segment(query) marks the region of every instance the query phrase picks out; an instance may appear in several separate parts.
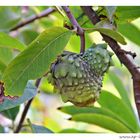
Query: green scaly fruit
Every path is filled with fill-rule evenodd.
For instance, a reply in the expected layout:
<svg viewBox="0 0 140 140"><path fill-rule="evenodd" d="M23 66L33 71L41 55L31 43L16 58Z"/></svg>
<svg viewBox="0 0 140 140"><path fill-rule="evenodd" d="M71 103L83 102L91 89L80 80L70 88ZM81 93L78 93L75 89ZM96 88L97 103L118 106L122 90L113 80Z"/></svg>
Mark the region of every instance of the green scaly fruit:
<svg viewBox="0 0 140 140"><path fill-rule="evenodd" d="M97 45L96 47L92 47L86 50L84 54L78 54L70 52L65 52L60 56L58 58L56 62L51 65L50 71L48 75L48 81L54 85L54 89L57 93L61 94L62 100L65 102L72 102L74 105L79 106L89 106L93 104L99 97L99 94L101 90L102 85L102 81L104 72L106 72L109 67L111 61L111 57L109 52L106 49L106 48L101 45Z"/></svg>
<svg viewBox="0 0 140 140"><path fill-rule="evenodd" d="M99 75L103 75L108 69L110 65L114 65L113 64L111 57L113 54L113 53L108 51L107 48L107 44L100 44L96 45L94 47L94 45L88 49L87 49L83 55L83 60L88 62L93 70Z"/></svg>

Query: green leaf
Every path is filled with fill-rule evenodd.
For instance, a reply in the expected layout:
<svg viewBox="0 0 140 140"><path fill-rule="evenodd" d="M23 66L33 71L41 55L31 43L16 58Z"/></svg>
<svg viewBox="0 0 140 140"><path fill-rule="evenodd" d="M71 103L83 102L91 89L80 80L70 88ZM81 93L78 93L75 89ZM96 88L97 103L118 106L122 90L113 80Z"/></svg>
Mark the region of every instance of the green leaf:
<svg viewBox="0 0 140 140"><path fill-rule="evenodd" d="M113 17L115 13L117 7L115 6L105 6L105 8L107 12L107 16L110 21L114 20L113 19Z"/></svg>
<svg viewBox="0 0 140 140"><path fill-rule="evenodd" d="M24 30L19 34L19 38L26 44L30 44L39 34L39 33L33 30L31 30L27 29L29 30Z"/></svg>
<svg viewBox="0 0 140 140"><path fill-rule="evenodd" d="M111 117L115 119L117 119L116 114L115 114L107 109L102 107L98 108L100 107L84 107L80 108L82 107L70 106L63 106L65 107L61 107L59 110L65 113L67 113L71 115L74 115L82 113L88 113L86 114L91 113L93 113L105 115Z"/></svg>
<svg viewBox="0 0 140 140"><path fill-rule="evenodd" d="M6 66L6 64L4 64L0 59L0 71L3 72L5 70Z"/></svg>
<svg viewBox="0 0 140 140"><path fill-rule="evenodd" d="M82 108L74 106L63 106L65 107L61 107L59 110L63 112L67 113L71 115L81 114L82 113L86 114L87 112L87 114L90 113L91 115L91 113L95 114L93 113L104 115L108 117L110 117L120 122L121 123L122 123L127 127L129 127L128 123L130 123L123 120L122 121L122 117L119 116L119 115L112 111L107 108L103 107L105 106L99 107L84 107ZM135 132L138 130L134 130L134 129L130 127L130 129L133 129L131 130Z"/></svg>
<svg viewBox="0 0 140 140"><path fill-rule="evenodd" d="M122 34L120 34L117 32L109 29L101 28L96 28L95 31L99 31L101 33L110 37L120 43L124 45L126 45L126 43L124 39L121 35Z"/></svg>
<svg viewBox="0 0 140 140"><path fill-rule="evenodd" d="M12 59L13 57L12 50L8 48L1 48L0 46L0 61L7 65Z"/></svg>
<svg viewBox="0 0 140 140"><path fill-rule="evenodd" d="M52 131L47 128L43 126L36 125L32 124L32 127L33 133L54 133Z"/></svg>
<svg viewBox="0 0 140 140"><path fill-rule="evenodd" d="M3 103L1 104L0 105L0 112L4 111L5 110L9 110L7 109L13 108L20 105L21 104L33 98L37 93L37 88L29 81L24 91L24 94L20 97L14 100L5 99Z"/></svg>
<svg viewBox="0 0 140 140"><path fill-rule="evenodd" d="M10 7L8 7L4 6L6 7L1 7L0 10L0 31L6 31L7 32L8 31L16 25L17 25L17 24L19 21L21 17L18 15L16 14L18 13L13 12L12 8Z"/></svg>
<svg viewBox="0 0 140 140"><path fill-rule="evenodd" d="M94 132L89 132L82 130L84 131L80 130L79 130L71 128L72 129L64 129L59 132L60 133L92 133Z"/></svg>
<svg viewBox="0 0 140 140"><path fill-rule="evenodd" d="M29 46L29 47L22 52L9 64L4 73L3 80L5 84L5 93L9 95L22 95L23 91L28 80L32 79L36 79L44 75L48 70L52 62L54 62L56 58L63 50L69 40L72 33L71 31L61 27L52 27L54 28L49 28L39 35Z"/></svg>
<svg viewBox="0 0 140 140"><path fill-rule="evenodd" d="M32 124L28 118L27 122L28 120L29 125L32 130L33 133L52 133L54 132L49 129L43 126Z"/></svg>
<svg viewBox="0 0 140 140"><path fill-rule="evenodd" d="M16 49L20 51L23 51L24 50L26 46L16 39L6 34L7 33L0 32L0 47L8 48L12 49Z"/></svg>
<svg viewBox="0 0 140 140"><path fill-rule="evenodd" d="M0 124L0 133L4 133L4 129Z"/></svg>
<svg viewBox="0 0 140 140"><path fill-rule="evenodd" d="M123 24L118 24L118 31L127 38L136 44L140 46L140 29L138 28L134 25L130 23L127 23Z"/></svg>
<svg viewBox="0 0 140 140"><path fill-rule="evenodd" d="M101 106L102 107L106 108L107 109L116 114L116 117L123 123L131 130L134 132L137 132L139 128L137 119L134 113L130 107L123 102L124 101L118 98L118 97L107 91L102 91L99 99L98 102Z"/></svg>
<svg viewBox="0 0 140 140"><path fill-rule="evenodd" d="M113 25L108 22L110 21L102 20L104 21L100 21L100 22L96 24L94 28L89 28L84 30L90 32L94 31L97 31L101 33L110 37L120 43L124 45L126 45L125 39L124 39L122 35L115 30L116 27Z"/></svg>
<svg viewBox="0 0 140 140"><path fill-rule="evenodd" d="M110 117L100 114L93 113L95 114L90 113L86 114L87 113L84 113L82 114L73 115L72 117L72 120L76 121L85 122L90 124L94 124L106 129L119 133L128 133L132 132L131 130L124 125L118 121Z"/></svg>
<svg viewBox="0 0 140 140"><path fill-rule="evenodd" d="M19 111L19 106L15 107L4 111L2 112L1 113L6 117L14 121L17 116L17 115Z"/></svg>
<svg viewBox="0 0 140 140"><path fill-rule="evenodd" d="M132 20L136 20L135 19L140 17L140 6L118 6L116 10L116 17L118 20L118 22L124 22L122 23L127 22L131 22Z"/></svg>
<svg viewBox="0 0 140 140"><path fill-rule="evenodd" d="M36 125L32 124L32 127L33 133L54 133L52 131L47 128L43 126Z"/></svg>
<svg viewBox="0 0 140 140"><path fill-rule="evenodd" d="M128 94L121 80L117 77L115 73L110 71L109 74L108 72L109 77L117 90L121 98L131 109L133 111L130 100L128 96Z"/></svg>

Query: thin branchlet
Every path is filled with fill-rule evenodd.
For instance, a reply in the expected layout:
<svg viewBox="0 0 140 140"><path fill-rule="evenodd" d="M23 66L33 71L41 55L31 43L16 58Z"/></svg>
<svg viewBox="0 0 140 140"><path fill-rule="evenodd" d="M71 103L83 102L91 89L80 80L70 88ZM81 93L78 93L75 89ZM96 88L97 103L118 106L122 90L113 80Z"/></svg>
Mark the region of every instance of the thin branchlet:
<svg viewBox="0 0 140 140"><path fill-rule="evenodd" d="M32 102L34 99L35 98L33 98L29 100L25 106L24 110L23 111L19 122L14 132L15 133L19 133L22 127L22 126L27 114ZM35 84L36 88L38 88L40 84L41 80L41 78L40 78L36 80Z"/></svg>
<svg viewBox="0 0 140 140"><path fill-rule="evenodd" d="M80 53L84 53L85 49L85 36L84 31L79 24L73 15L68 6L62 6L62 7L66 14L72 24L74 29L76 29L77 33L78 36L79 34L80 38L81 45L80 49Z"/></svg>
<svg viewBox="0 0 140 140"><path fill-rule="evenodd" d="M29 17L28 18L21 22L18 23L20 24L18 24L9 31L14 31L27 25L35 21L36 20L46 17L56 11L56 9L55 8L51 8L51 7L47 9L36 15L31 15L33 16Z"/></svg>

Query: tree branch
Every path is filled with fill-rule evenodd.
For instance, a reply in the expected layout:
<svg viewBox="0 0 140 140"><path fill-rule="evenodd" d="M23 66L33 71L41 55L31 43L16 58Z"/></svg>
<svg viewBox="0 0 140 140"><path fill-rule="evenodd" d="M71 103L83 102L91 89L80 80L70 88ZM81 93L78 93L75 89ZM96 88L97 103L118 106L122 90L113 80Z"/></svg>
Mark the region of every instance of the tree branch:
<svg viewBox="0 0 140 140"><path fill-rule="evenodd" d="M15 131L13 132L15 133L19 133L22 127L22 125L24 121L28 111L33 100L33 98L29 100L26 105L22 113L21 118L17 127Z"/></svg>
<svg viewBox="0 0 140 140"><path fill-rule="evenodd" d="M116 41L109 37L103 34L101 34L103 38L109 45L115 53L120 61L125 65L131 74L132 75L133 83L134 92L135 100L139 117L140 119L140 70L129 58L127 54L129 53L126 53L127 51L121 49L121 48L117 43ZM96 13L92 8L93 7L87 6L83 6L81 7L84 12L88 17L90 20L94 25L99 22L100 22L100 19Z"/></svg>
<svg viewBox="0 0 140 140"><path fill-rule="evenodd" d="M26 105L23 111L18 125L15 131L13 132L15 133L19 133L22 127L22 125L25 119L29 109L34 98L33 98L29 100ZM39 79L37 79L35 85L38 89L41 79L41 78Z"/></svg>
<svg viewBox="0 0 140 140"><path fill-rule="evenodd" d="M49 8L43 11L39 14L38 15L34 15L28 18L24 21L21 22L16 26L9 31L12 31L16 30L22 27L35 21L36 20L47 16L55 11L57 11L53 8Z"/></svg>
<svg viewBox="0 0 140 140"><path fill-rule="evenodd" d="M71 21L72 24L74 29L76 29L78 35L80 36L81 46L80 52L83 53L85 50L85 36L84 31L80 26L73 15L68 7L69 6L62 6L62 7L70 21Z"/></svg>

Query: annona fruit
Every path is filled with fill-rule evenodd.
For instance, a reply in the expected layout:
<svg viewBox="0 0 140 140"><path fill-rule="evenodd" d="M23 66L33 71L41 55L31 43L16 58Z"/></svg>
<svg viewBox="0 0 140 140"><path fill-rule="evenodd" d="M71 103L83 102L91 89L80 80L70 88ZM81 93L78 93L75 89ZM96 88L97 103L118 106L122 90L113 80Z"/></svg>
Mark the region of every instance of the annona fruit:
<svg viewBox="0 0 140 140"><path fill-rule="evenodd" d="M110 52L106 49L107 47L107 45L105 44L98 44L98 45L90 47L91 48L87 49L83 55L83 60L88 62L93 70L99 75L103 75L108 69L110 65L112 65L113 62L112 61L111 57L113 54L114 53Z"/></svg>
<svg viewBox="0 0 140 140"><path fill-rule="evenodd" d="M78 54L70 52L65 52L61 55L58 58L56 62L52 64L50 70L48 74L48 81L54 85L54 91L60 94L64 102L68 102L69 101L73 103L74 105L79 106L87 106L91 105L98 99L100 91L101 91L103 75L107 70L110 64L111 56L110 54L103 45L97 45L96 47L92 47L86 50L84 54Z"/></svg>

